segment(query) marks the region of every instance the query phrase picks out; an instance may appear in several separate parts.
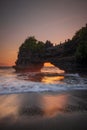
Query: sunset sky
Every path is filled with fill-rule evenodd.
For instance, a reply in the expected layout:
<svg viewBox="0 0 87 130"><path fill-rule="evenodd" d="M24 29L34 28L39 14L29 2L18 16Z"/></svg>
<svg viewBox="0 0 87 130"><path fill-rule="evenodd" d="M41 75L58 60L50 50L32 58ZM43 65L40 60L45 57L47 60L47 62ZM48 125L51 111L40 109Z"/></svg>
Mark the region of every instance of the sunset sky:
<svg viewBox="0 0 87 130"><path fill-rule="evenodd" d="M57 44L64 41L65 39L72 38L72 37L78 29L79 29L87 23L87 0L0 0L0 65L14 65L17 57L18 49L19 47L28 36L35 36L36 38L37 39L46 42L44 41L49 40L52 42Z"/></svg>

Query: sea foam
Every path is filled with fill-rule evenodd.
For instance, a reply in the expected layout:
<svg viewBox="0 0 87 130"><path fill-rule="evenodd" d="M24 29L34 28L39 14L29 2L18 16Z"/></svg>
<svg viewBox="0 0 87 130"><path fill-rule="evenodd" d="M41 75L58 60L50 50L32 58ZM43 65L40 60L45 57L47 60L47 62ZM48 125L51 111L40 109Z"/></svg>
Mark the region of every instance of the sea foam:
<svg viewBox="0 0 87 130"><path fill-rule="evenodd" d="M15 73L13 69L8 69L10 70L6 69L8 70L0 70L0 94L5 94L16 93L33 92L49 92L47 91L56 92L72 90L83 89L85 89L86 91L87 87L87 78L81 77L77 73L75 74L60 74L55 72L54 74L53 72L51 73L46 71L44 72L37 72L29 73L31 72L23 73ZM64 78L59 81L55 80L52 82L47 83L43 82L42 78L48 78L49 80L50 76L52 81L52 77L57 77L55 76L59 77L57 76L61 77L62 75Z"/></svg>

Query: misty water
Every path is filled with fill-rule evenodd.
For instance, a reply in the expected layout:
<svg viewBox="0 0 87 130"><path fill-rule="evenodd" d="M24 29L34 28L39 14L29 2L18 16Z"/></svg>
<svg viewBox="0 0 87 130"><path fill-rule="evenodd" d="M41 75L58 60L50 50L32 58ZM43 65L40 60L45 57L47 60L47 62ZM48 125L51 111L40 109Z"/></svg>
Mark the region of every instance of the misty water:
<svg viewBox="0 0 87 130"><path fill-rule="evenodd" d="M21 72L17 72L12 68L1 68L0 71L0 94L18 93L31 92L56 92L72 90L81 89L87 89L87 77L85 76L81 76L80 74L76 73L65 73L65 71L58 68L52 65L48 64L49 65L44 65L42 69L40 71L36 71L30 72L31 71Z"/></svg>

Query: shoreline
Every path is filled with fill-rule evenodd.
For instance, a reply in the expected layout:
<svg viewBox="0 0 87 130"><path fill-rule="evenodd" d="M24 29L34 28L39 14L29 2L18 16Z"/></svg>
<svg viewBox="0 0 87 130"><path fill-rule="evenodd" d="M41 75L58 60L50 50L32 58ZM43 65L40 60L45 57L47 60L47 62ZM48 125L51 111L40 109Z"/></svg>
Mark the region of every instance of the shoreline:
<svg viewBox="0 0 87 130"><path fill-rule="evenodd" d="M21 129L25 130L40 130L52 130L56 129L63 130L69 129L70 130L78 130L87 129L87 90L73 90L75 91L57 92L49 92L39 93L41 92L35 93L36 92L28 93L12 94L4 95L0 95L0 130L4 130L9 129L17 130Z"/></svg>

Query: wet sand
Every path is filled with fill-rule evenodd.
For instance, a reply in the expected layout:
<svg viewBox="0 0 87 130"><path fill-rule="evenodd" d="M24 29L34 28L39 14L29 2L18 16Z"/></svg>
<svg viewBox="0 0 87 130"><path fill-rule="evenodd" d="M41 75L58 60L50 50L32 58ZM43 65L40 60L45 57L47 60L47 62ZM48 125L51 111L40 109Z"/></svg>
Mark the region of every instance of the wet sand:
<svg viewBox="0 0 87 130"><path fill-rule="evenodd" d="M0 130L43 130L87 130L87 91L85 90L77 90L75 91L64 92L58 93L54 93L50 92L44 93L32 93L14 94L4 95L0 95Z"/></svg>

